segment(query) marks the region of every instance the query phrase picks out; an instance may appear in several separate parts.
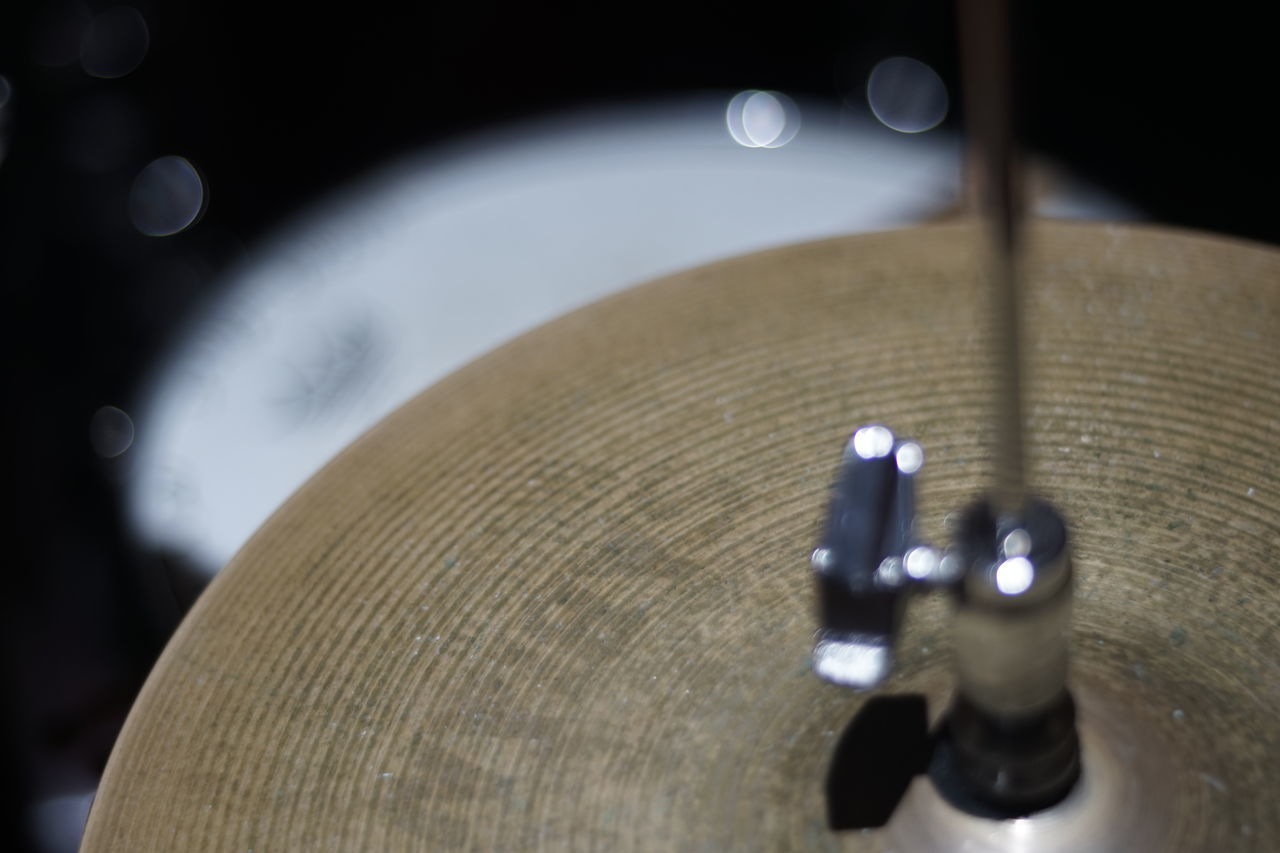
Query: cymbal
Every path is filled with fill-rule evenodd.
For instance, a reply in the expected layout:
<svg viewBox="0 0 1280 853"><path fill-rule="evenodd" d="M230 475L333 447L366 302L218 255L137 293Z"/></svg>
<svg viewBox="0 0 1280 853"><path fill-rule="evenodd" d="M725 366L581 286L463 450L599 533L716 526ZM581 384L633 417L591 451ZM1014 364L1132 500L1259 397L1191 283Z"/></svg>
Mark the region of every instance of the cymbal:
<svg viewBox="0 0 1280 853"><path fill-rule="evenodd" d="M823 783L842 731L867 699L821 682L808 668L815 619L807 564L841 446L853 426L875 420L919 441L930 455L919 484L926 537L944 537L940 508L959 507L985 487L988 390L972 229L964 223L824 241L738 258L664 279L582 309L506 345L421 394L347 449L284 505L214 581L178 630L138 698L109 762L88 822L84 849L829 849L874 850L966 849L1269 850L1279 846L1280 589L1273 557L1280 540L1280 251L1166 229L1040 224L1030 234L1029 344L1031 472L1072 524L1077 578L1072 670L1083 741L1083 779L1063 804L1021 820L992 821L953 809L919 776L886 827L837 833L828 826ZM929 598L914 605L890 692L923 694L936 718L952 684L944 602Z"/></svg>

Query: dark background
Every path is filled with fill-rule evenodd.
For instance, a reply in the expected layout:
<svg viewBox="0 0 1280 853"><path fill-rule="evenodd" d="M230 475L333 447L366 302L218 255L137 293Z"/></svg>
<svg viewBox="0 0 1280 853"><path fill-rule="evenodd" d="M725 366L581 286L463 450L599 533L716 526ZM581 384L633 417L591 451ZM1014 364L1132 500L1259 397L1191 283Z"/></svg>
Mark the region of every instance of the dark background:
<svg viewBox="0 0 1280 853"><path fill-rule="evenodd" d="M198 587L168 555L145 552L124 530L113 460L97 457L88 441L90 416L108 402L129 410L141 374L245 246L328 191L396 154L512 120L561 109L706 90L767 89L858 105L870 67L889 55L906 54L934 66L954 94L959 85L952 4L941 0L813 2L490 2L290 6L232 0L133 3L148 23L151 48L139 68L121 79L93 79L75 61L52 67L48 59L75 42L77 17L114 5L10 1L0 8L0 72L13 87L0 127L8 151L0 165L0 282L4 290L5 476L10 498L0 634L0 766L10 778L3 837L24 839L27 805L54 794L91 788L137 687ZM1278 243L1274 42L1266 22L1248 4L1130 5L1056 0L1023 5L1016 20L1022 136L1030 147L1135 204L1152 219ZM196 227L168 239L142 236L130 226L124 208L130 182L146 162L180 152L199 165L212 192L206 214Z"/></svg>

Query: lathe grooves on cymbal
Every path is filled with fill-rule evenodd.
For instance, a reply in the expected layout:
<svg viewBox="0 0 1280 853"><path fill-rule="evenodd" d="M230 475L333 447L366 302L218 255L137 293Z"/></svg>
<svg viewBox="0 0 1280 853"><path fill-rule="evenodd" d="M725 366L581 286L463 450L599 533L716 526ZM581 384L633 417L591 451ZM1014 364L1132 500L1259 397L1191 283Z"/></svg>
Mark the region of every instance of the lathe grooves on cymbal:
<svg viewBox="0 0 1280 853"><path fill-rule="evenodd" d="M595 304L515 340L424 392L341 454L278 511L198 601L144 687L111 758L89 820L84 849L888 849L904 843L903 827L835 835L826 828L822 782L834 743L858 704L806 672L813 625L806 562L831 476L830 453L858 422L888 421L929 448L920 505L960 506L983 486L986 391L969 228L955 224L788 247L683 273ZM1030 234L1031 470L1072 524L1077 572L1073 678L1110 716L1135 707L1149 741L1168 747L1161 772L1170 797L1142 820L1174 826L1181 849L1273 850L1279 842L1276 703L1280 700L1280 606L1274 555L1280 536L1280 252L1235 242L1158 229L1040 224ZM888 690L925 693L935 714L948 694L948 668L927 600L901 646L901 669ZM942 518L924 518L926 537L944 539ZM1137 769L1126 785L1156 785Z"/></svg>

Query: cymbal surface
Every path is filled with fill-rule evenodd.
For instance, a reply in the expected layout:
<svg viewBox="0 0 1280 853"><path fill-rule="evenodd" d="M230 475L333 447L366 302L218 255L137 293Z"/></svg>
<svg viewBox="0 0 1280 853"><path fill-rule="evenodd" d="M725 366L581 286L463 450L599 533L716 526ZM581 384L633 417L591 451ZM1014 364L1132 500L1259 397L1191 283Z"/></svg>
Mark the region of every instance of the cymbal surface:
<svg viewBox="0 0 1280 853"><path fill-rule="evenodd" d="M819 681L807 667L815 617L807 565L843 441L859 423L882 422L926 448L919 498L926 540L945 541L943 514L961 508L985 486L988 386L970 227L941 226L794 246L686 272L598 303L515 340L423 393L342 453L274 515L197 602L150 676L116 745L90 816L83 849L306 849L917 850L973 838L973 849L1273 850L1280 846L1280 737L1275 709L1280 701L1280 251L1166 230L1042 224L1031 231L1028 398L1032 481L1056 502L1072 526L1077 578L1072 680L1080 698L1085 754L1084 800L1024 821L988 821L942 810L920 778L886 829L835 833L827 829L823 779L840 733L864 700ZM915 602L889 692L922 692L940 712L952 679L943 602Z"/></svg>

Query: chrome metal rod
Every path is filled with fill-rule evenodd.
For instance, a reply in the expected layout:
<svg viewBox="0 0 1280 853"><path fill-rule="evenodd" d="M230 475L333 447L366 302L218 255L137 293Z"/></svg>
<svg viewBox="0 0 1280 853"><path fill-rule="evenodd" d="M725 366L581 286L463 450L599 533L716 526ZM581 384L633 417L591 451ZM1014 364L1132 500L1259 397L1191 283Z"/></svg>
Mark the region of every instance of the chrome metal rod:
<svg viewBox="0 0 1280 853"><path fill-rule="evenodd" d="M970 142L970 176L987 232L985 270L990 281L989 348L995 380L994 419L992 435L995 481L992 499L998 513L1015 515L1026 503L1023 429L1020 276L1021 229L1024 211L1018 153L1014 141L1009 7L1007 0L959 0L959 19L967 120Z"/></svg>
<svg viewBox="0 0 1280 853"><path fill-rule="evenodd" d="M959 0L960 43L970 148L970 176L986 232L984 270L989 282L988 347L993 379L992 457L995 465L993 489L988 501L969 514L959 538L967 571L959 589L955 639L958 689L943 742L950 750L949 766L972 796L1009 816L1055 803L1071 789L1079 775L1079 748L1071 696L1066 686L1073 575L1065 525L1051 506L1029 499L1025 473L1021 254L1024 207L1014 121L1010 0Z"/></svg>

